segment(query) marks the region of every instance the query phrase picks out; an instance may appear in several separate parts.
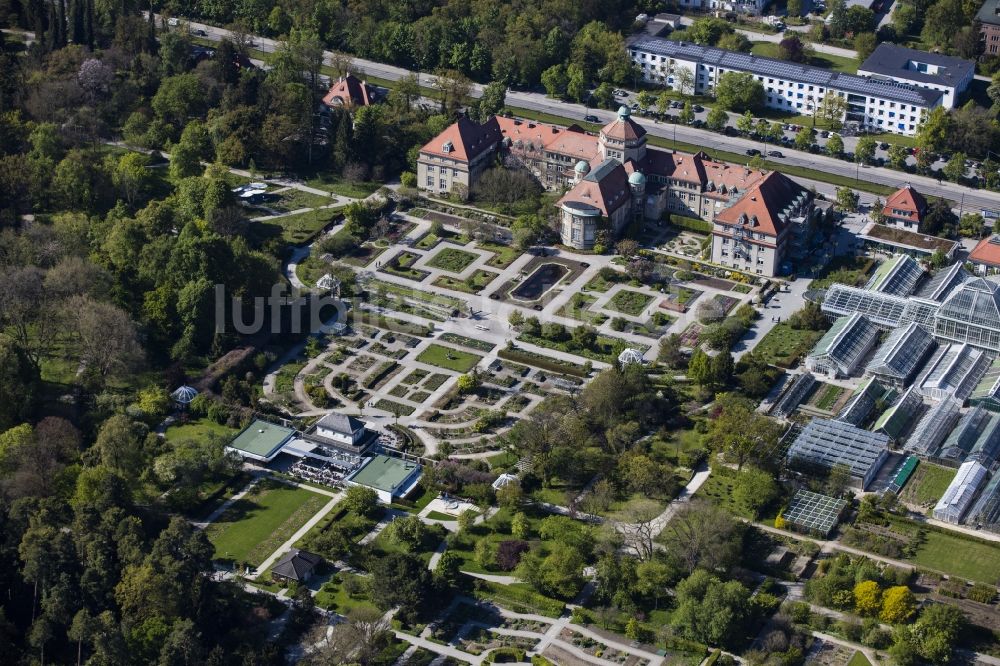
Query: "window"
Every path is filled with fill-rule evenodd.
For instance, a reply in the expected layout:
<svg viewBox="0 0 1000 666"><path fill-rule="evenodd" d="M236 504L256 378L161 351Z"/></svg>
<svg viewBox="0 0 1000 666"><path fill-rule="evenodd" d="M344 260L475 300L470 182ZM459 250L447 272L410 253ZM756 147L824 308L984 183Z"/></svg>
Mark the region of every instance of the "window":
<svg viewBox="0 0 1000 666"><path fill-rule="evenodd" d="M434 183L434 179L432 175L427 175L426 178L426 186L430 188L431 187L433 187Z"/></svg>

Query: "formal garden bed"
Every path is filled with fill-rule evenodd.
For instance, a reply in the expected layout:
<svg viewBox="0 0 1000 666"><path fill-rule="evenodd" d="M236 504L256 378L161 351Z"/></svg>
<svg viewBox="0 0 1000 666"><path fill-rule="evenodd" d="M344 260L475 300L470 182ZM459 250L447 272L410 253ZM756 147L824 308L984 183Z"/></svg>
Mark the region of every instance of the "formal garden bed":
<svg viewBox="0 0 1000 666"><path fill-rule="evenodd" d="M642 314L654 299L654 297L638 291L627 289L623 289L615 293L607 303L606 308L617 311L630 316L638 316Z"/></svg>
<svg viewBox="0 0 1000 666"><path fill-rule="evenodd" d="M412 268L421 255L408 251L404 250L386 261L379 270L386 273L418 282L422 281L431 274L428 271Z"/></svg>
<svg viewBox="0 0 1000 666"><path fill-rule="evenodd" d="M432 284L435 286L471 294L478 294L490 284L499 274L481 269L477 269L467 277L463 279L442 275L435 279Z"/></svg>
<svg viewBox="0 0 1000 666"><path fill-rule="evenodd" d="M474 253L451 247L447 247L437 252L425 265L454 273L461 273L473 263L479 256Z"/></svg>
<svg viewBox="0 0 1000 666"><path fill-rule="evenodd" d="M482 356L433 343L417 356L417 361L459 373L467 373L482 360Z"/></svg>

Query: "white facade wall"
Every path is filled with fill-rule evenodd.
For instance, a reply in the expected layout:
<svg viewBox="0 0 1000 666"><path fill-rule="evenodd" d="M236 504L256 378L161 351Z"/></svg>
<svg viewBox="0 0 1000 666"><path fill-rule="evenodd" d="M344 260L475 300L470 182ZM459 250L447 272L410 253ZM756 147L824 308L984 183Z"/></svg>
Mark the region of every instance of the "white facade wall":
<svg viewBox="0 0 1000 666"><path fill-rule="evenodd" d="M755 78L761 83L765 91L766 107L803 115L815 115L828 91L844 98L857 109L856 113L863 116L862 124L876 130L914 136L924 114L929 109L916 105L903 103L875 96L857 94L804 82L772 76L755 74ZM710 64L655 54L633 48L635 52L633 59L642 72L644 80L650 83L672 87L679 90L681 86L679 73L682 68L690 70L693 76L693 90L687 91L696 94L713 94L716 81L728 70Z"/></svg>

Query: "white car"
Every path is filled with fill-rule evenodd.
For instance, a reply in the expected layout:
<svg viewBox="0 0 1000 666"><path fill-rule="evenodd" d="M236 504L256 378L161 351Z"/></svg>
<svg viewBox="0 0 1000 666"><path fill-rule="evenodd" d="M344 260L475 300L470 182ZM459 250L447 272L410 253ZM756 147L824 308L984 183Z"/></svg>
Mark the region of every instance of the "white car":
<svg viewBox="0 0 1000 666"><path fill-rule="evenodd" d="M174 27L178 26L179 24L179 19L177 18L172 18L168 19L168 25Z"/></svg>

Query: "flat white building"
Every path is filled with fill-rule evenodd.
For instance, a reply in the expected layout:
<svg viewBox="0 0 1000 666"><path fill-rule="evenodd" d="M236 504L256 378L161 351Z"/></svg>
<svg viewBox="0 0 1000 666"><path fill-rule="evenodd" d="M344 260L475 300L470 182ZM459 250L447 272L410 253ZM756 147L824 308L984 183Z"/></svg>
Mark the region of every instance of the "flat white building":
<svg viewBox="0 0 1000 666"><path fill-rule="evenodd" d="M766 107L801 115L813 115L821 110L825 96L829 94L842 98L845 103L844 122L864 128L913 136L927 111L943 104L944 92L886 79L852 75L750 54L659 38L643 38L628 46L629 54L647 82L677 88L687 86L686 93L711 94L721 76L728 72L749 72L761 83L765 92Z"/></svg>
<svg viewBox="0 0 1000 666"><path fill-rule="evenodd" d="M957 108L966 97L965 93L973 81L975 70L975 62L955 57L916 50L883 41L858 69L858 75L881 79L885 79L943 93L942 105L948 108Z"/></svg>

